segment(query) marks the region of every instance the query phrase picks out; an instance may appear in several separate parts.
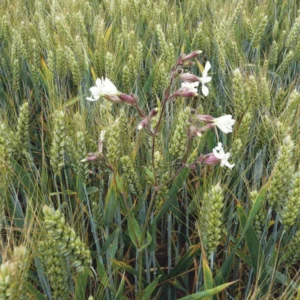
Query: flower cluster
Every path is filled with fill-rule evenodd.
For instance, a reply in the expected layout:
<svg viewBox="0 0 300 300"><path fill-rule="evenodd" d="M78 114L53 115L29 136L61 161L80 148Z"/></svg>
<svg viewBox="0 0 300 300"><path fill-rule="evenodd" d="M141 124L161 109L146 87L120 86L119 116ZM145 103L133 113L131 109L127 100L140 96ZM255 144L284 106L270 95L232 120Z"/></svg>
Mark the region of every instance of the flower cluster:
<svg viewBox="0 0 300 300"><path fill-rule="evenodd" d="M165 90L160 109L154 108L147 114L138 106L138 97L132 94L128 95L120 92L114 84L107 78L96 79L96 85L90 88L91 96L86 99L90 101L95 101L102 97L112 102L119 103L126 103L135 107L141 119L138 123L137 128L139 130L145 129L151 136L156 137L159 132L162 118L166 110L166 103L179 97L189 98L198 96L198 89L200 82L202 86L201 91L204 96L208 96L209 90L206 84L210 82L213 78L207 75L212 66L209 61L206 62L201 77L195 75L185 71L184 69L195 65L192 59L196 58L202 51L195 51L186 55L184 54L179 57L176 63L171 70L169 86ZM195 114L195 109L189 109L185 119L185 124L180 130L180 137L178 134L178 123L177 126L177 131L174 132L172 141L177 138L176 146L170 148L170 152L173 156L180 150L180 158L188 157L189 145L191 144L187 141L197 137L201 137L204 132L214 128L217 128L226 134L232 132L235 121L230 114L215 118L209 115ZM220 141L212 152L206 155L202 155L197 159L196 163L201 163L209 165L215 165L220 164L221 168L225 166L232 169L234 165L228 162L231 154L225 152ZM103 141L101 141L101 150L97 154L93 153L83 161L91 161L97 159L102 151L102 147ZM178 77L181 81L181 86L177 89L174 81ZM154 118L158 120L154 126L152 121ZM204 126L199 124L204 122ZM107 145L111 144L108 141Z"/></svg>

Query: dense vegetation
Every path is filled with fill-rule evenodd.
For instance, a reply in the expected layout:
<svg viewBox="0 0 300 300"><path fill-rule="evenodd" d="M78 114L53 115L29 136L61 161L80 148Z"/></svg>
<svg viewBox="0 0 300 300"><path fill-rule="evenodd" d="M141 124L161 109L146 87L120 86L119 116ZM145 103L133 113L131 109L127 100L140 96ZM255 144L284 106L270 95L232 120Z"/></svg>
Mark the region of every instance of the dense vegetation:
<svg viewBox="0 0 300 300"><path fill-rule="evenodd" d="M299 276L300 250L300 76L300 3L296 0L101 0L1 0L0 11L0 217L1 236L0 299L265 299L293 299L300 297Z"/></svg>

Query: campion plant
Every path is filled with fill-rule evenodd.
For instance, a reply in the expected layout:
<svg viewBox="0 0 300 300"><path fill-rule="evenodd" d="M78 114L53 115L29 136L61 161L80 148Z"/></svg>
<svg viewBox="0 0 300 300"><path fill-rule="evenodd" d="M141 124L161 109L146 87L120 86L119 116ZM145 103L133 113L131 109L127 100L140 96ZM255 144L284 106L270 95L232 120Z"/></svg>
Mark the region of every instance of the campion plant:
<svg viewBox="0 0 300 300"><path fill-rule="evenodd" d="M91 153L82 161L89 162L101 159L113 173L112 182L116 181L119 192L125 197L129 192L137 205L141 205L143 199L149 199L146 215L140 234L131 236L132 243L138 248L137 260L138 278L138 299L141 299L143 288L143 252L147 246L149 225L152 217L160 212L160 207L164 204L167 187L180 173L183 169L194 170L200 165L219 165L231 169L235 166L229 162L231 154L225 152L220 141L209 154L196 154L192 146L194 140L200 139L203 134L212 129L217 134L217 129L226 134L232 132L235 121L231 115L216 117L209 115L199 114L197 109L188 104L184 99L190 99L199 96L198 88L201 84L201 92L204 97L209 96L209 89L207 85L213 78L207 74L211 68L210 61L206 62L201 76L196 76L187 70L195 65L195 60L202 51L194 51L188 54L181 55L171 69L168 85L165 90L159 108L154 107L147 112L141 107L138 95L122 93L109 78L98 78L94 86L90 88L91 96L85 99L93 102L102 98L113 103L126 104L135 109L139 119L136 130L137 134L145 133L150 141L150 165L146 166L148 179L144 185L142 168L135 163L135 151L130 155L121 156L121 148L120 143L123 137L117 132L111 132L119 130L119 126L114 125L104 129L109 132L109 139L104 138L103 130L100 136L98 152ZM174 131L170 130L171 135L166 143L161 134L169 123L168 117L170 105L181 110L177 122L169 126L175 125ZM213 243L208 239L203 237L204 248L210 253L216 250L220 238L218 234ZM215 222L215 218L208 218L206 226L200 226L200 230L215 227L216 232L221 232L221 221ZM173 165L166 180L163 170L164 165ZM128 206L128 227L132 224L134 218ZM221 216L222 197L218 196L220 204L218 208L218 216ZM209 214L215 215L210 209L209 205L205 203ZM167 142L168 156L165 151L161 152ZM206 231L199 235L206 237L210 233ZM120 159L120 166L114 162ZM120 184L120 174L122 174L122 184ZM156 202L157 204L156 210L152 211ZM180 103L187 103L181 108ZM115 150L112 155L112 144ZM128 191L124 191L124 183ZM131 119L132 114L126 118Z"/></svg>

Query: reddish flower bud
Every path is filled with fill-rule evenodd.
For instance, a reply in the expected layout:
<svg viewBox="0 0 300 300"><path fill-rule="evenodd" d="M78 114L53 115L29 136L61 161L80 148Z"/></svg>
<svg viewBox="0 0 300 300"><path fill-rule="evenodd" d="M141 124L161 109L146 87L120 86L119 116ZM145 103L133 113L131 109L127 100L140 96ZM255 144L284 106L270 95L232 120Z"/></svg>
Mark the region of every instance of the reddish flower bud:
<svg viewBox="0 0 300 300"><path fill-rule="evenodd" d="M180 79L183 81L190 82L199 82L200 80L200 78L193 74L189 73L185 73L180 75Z"/></svg>
<svg viewBox="0 0 300 300"><path fill-rule="evenodd" d="M212 153L209 154L201 157L199 157L198 161L204 164L209 165L216 165L220 164L220 161L222 161L218 158Z"/></svg>
<svg viewBox="0 0 300 300"><path fill-rule="evenodd" d="M103 97L112 102L116 103L120 103L123 101L118 97L120 96L114 95L103 95Z"/></svg>
<svg viewBox="0 0 300 300"><path fill-rule="evenodd" d="M139 122L138 126L138 130L140 130L146 127L147 127L147 126L149 122L148 117L144 118L141 122Z"/></svg>
<svg viewBox="0 0 300 300"><path fill-rule="evenodd" d="M136 105L137 102L134 96L133 95L129 95L122 93L121 94L120 92L119 97L123 103L124 102L127 103L131 105Z"/></svg>
<svg viewBox="0 0 300 300"><path fill-rule="evenodd" d="M193 97L198 96L198 93L197 92L189 91L178 91L176 94L176 96L187 97Z"/></svg>
<svg viewBox="0 0 300 300"><path fill-rule="evenodd" d="M151 118L157 115L158 111L158 110L159 109L155 108L151 110L149 114L150 119Z"/></svg>
<svg viewBox="0 0 300 300"><path fill-rule="evenodd" d="M201 131L195 126L193 125L191 125L189 129L189 136L190 138L197 137L201 137L202 135Z"/></svg>
<svg viewBox="0 0 300 300"><path fill-rule="evenodd" d="M196 115L197 119L203 122L204 122L208 123L213 122L214 118L212 116L208 115L197 115L197 117Z"/></svg>
<svg viewBox="0 0 300 300"><path fill-rule="evenodd" d="M186 55L183 55L182 60L185 61L190 60L196 57L203 52L199 50L195 51L194 51Z"/></svg>

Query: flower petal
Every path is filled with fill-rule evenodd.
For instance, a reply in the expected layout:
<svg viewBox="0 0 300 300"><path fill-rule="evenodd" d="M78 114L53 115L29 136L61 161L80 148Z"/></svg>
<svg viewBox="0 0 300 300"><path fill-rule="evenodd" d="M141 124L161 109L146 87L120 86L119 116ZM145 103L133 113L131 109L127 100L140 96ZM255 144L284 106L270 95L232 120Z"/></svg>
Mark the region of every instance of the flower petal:
<svg viewBox="0 0 300 300"><path fill-rule="evenodd" d="M93 97L97 100L100 98L101 93L101 89L100 89L96 86L94 86L90 88L90 92L91 92Z"/></svg>
<svg viewBox="0 0 300 300"><path fill-rule="evenodd" d="M85 99L89 101L93 101L93 102L98 100L99 99L90 98L92 97L88 97Z"/></svg>
<svg viewBox="0 0 300 300"><path fill-rule="evenodd" d="M101 88L102 84L102 80L99 78L97 78L96 81L96 86L99 88Z"/></svg>
<svg viewBox="0 0 300 300"><path fill-rule="evenodd" d="M209 92L208 88L203 84L202 85L202 92L204 96L208 96Z"/></svg>
<svg viewBox="0 0 300 300"><path fill-rule="evenodd" d="M211 69L211 65L209 61L207 61L205 65L204 71L203 71L202 75L203 77L207 77L207 74L210 69Z"/></svg>
<svg viewBox="0 0 300 300"><path fill-rule="evenodd" d="M236 164L231 164L227 161L225 161L224 164L226 166L230 169L232 169L235 165Z"/></svg>
<svg viewBox="0 0 300 300"><path fill-rule="evenodd" d="M204 77L202 77L201 80L202 84L205 84L211 81L212 79L212 77L208 76Z"/></svg>

